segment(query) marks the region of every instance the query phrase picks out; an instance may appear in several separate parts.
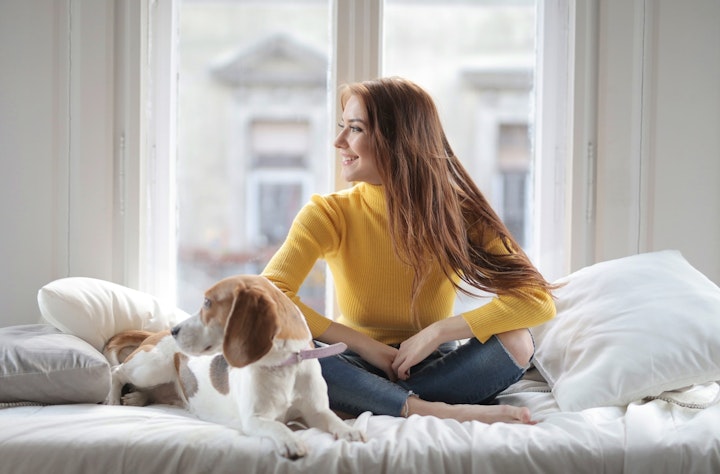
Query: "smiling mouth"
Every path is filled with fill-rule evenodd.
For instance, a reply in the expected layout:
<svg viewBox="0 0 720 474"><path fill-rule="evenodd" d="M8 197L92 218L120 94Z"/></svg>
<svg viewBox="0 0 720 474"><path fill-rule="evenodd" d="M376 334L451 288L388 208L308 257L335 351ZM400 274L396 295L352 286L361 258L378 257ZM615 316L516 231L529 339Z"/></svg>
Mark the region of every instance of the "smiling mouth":
<svg viewBox="0 0 720 474"><path fill-rule="evenodd" d="M357 161L358 157L350 157L344 156L342 162L343 165L349 165L356 161Z"/></svg>

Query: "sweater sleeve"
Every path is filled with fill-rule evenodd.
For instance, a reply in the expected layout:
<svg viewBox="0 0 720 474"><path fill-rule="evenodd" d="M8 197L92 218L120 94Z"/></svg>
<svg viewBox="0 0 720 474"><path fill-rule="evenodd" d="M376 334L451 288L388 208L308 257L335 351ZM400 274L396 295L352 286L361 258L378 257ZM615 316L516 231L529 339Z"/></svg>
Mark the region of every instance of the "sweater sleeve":
<svg viewBox="0 0 720 474"><path fill-rule="evenodd" d="M493 335L516 329L536 326L553 318L556 312L555 305L551 295L541 288L527 287L522 290L521 294L507 294L494 297L490 302L478 308L465 312L460 315L469 325L473 334L479 341L484 343ZM498 237L490 243L489 250L498 253L507 251Z"/></svg>
<svg viewBox="0 0 720 474"><path fill-rule="evenodd" d="M298 306L305 317L313 337L317 337L327 330L332 321L302 302L298 294L299 289L318 259L337 246L338 234L334 221L338 219L332 208L319 196L315 195L308 204L303 207L294 220L285 241L266 266L261 274L267 278L289 297Z"/></svg>

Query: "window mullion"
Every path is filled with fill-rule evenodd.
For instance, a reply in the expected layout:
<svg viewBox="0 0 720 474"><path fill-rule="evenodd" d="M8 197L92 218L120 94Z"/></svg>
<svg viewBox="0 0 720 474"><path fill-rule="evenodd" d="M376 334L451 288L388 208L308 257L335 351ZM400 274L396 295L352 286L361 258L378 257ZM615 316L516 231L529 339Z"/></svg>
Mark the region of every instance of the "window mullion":
<svg viewBox="0 0 720 474"><path fill-rule="evenodd" d="M382 53L382 0L333 0L333 8L331 9L332 39L334 45L332 58L330 66L331 70L328 101L330 118L329 122L331 138L335 133L335 124L339 109L337 102L337 89L342 84L376 78L381 75ZM335 166L334 177L331 188L337 189L347 186L339 174L339 169ZM336 163L335 159L330 163Z"/></svg>

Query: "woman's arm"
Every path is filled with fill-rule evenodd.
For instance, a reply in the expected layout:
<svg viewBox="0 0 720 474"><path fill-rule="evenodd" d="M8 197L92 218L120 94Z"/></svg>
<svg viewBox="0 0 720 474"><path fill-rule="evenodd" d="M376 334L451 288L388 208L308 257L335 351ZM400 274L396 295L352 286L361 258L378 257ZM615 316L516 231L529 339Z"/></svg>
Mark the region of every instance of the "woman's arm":
<svg viewBox="0 0 720 474"><path fill-rule="evenodd" d="M445 319L432 324L401 343L399 351L392 365L392 369L399 379L406 380L409 376L410 368L428 357L441 344L445 342L470 338L473 334L470 327L462 317L454 316Z"/></svg>
<svg viewBox="0 0 720 474"><path fill-rule="evenodd" d="M349 349L355 352L372 365L384 371L390 380L394 381L397 379L396 372L393 368L393 362L398 352L395 348L377 341L347 326L333 321L325 331L317 337L317 340L329 344L333 344L339 342L343 342L347 345Z"/></svg>
<svg viewBox="0 0 720 474"><path fill-rule="evenodd" d="M472 329L466 320L460 316L455 316L437 322L427 327L402 343L392 365L392 369L399 379L406 380L410 375L410 369L430 355L441 344L445 342L470 338L474 336ZM525 327L495 334L505 348L512 356L518 365L523 366L528 364L534 352L532 337Z"/></svg>

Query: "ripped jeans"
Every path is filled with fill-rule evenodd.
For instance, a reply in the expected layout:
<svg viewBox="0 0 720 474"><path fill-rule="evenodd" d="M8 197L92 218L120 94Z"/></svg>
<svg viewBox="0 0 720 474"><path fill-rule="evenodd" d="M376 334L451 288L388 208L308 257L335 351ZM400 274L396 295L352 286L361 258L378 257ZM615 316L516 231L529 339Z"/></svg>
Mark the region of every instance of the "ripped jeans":
<svg viewBox="0 0 720 474"><path fill-rule="evenodd" d="M427 401L440 401L450 404L493 404L497 395L522 377L527 369L518 365L495 335L482 344L475 337L462 344L454 341L443 344L427 358L412 368L409 379L391 382L384 372L365 361L357 354L349 350L335 356L320 359L323 377L327 383L331 409L355 416L367 411L377 415L402 416L407 397L414 394Z"/></svg>

